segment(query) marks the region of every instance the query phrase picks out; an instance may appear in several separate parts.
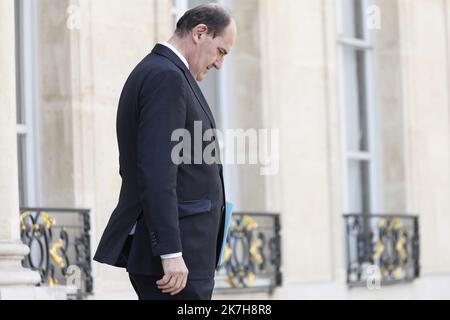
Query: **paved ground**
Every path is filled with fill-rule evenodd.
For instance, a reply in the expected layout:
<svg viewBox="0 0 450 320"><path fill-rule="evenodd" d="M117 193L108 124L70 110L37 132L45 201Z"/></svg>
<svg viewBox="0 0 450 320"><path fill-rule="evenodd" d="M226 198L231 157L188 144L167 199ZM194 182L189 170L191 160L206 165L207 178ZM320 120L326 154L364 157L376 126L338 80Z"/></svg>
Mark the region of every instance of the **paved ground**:
<svg viewBox="0 0 450 320"><path fill-rule="evenodd" d="M274 295L270 296L263 293L214 295L213 300L246 299L256 299L260 300L271 299L289 300L294 299L298 300L309 299L388 299L450 299L450 272L449 274L429 275L425 275L411 283L388 286L383 286L378 290L370 290L366 288L358 288L348 289L345 283L336 282L287 283L284 287L277 289ZM129 285L125 283L115 286L118 290L108 290L110 291L99 290L89 299L126 300L135 300L136 296Z"/></svg>

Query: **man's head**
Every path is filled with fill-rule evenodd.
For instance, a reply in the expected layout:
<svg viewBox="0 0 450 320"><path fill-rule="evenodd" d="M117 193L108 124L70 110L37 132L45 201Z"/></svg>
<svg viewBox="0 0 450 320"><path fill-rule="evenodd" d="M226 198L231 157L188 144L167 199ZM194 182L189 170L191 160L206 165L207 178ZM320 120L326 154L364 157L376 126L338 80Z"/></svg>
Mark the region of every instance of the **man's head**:
<svg viewBox="0 0 450 320"><path fill-rule="evenodd" d="M236 24L228 11L218 4L206 4L194 8L186 12L178 22L174 37L170 40L182 51L188 61L191 73L197 81L201 81L209 70L214 67L219 70L221 68L224 58L230 51L235 41L236 35Z"/></svg>

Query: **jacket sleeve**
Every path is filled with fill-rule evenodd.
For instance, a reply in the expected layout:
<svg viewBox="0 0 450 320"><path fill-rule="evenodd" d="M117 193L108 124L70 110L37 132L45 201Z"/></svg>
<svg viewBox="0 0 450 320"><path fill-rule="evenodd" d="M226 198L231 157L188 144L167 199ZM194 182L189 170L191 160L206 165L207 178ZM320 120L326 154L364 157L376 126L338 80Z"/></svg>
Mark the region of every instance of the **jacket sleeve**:
<svg viewBox="0 0 450 320"><path fill-rule="evenodd" d="M182 251L178 218L178 210L176 189L177 185L177 174L178 168L171 159L172 148L178 143L171 141L172 132L177 129L185 128L186 112L185 90L183 80L183 75L175 71L166 71L154 77L149 76L144 82L140 93L139 106L139 124L137 136L137 168L139 192L140 198L143 208L146 225L150 236L153 256L159 256Z"/></svg>

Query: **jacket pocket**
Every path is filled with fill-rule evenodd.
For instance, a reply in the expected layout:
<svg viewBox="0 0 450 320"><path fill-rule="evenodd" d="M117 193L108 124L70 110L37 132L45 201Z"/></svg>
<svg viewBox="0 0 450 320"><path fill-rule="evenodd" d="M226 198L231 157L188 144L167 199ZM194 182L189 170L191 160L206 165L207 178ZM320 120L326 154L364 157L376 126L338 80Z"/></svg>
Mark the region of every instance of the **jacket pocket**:
<svg viewBox="0 0 450 320"><path fill-rule="evenodd" d="M199 200L185 201L178 202L179 219L180 218L208 212L211 210L212 204L211 200L205 200L207 199L203 200Z"/></svg>

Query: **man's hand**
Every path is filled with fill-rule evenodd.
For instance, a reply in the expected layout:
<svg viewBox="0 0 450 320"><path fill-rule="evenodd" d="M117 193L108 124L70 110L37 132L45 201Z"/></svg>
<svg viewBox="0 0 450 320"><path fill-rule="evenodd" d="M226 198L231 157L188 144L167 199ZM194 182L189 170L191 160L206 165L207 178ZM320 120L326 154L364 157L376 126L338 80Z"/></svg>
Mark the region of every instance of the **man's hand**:
<svg viewBox="0 0 450 320"><path fill-rule="evenodd" d="M187 282L188 270L182 257L175 257L177 258L166 259L162 259L162 265L164 272L164 277L156 282L158 289L162 290L163 293L169 293L173 296L181 292L185 287Z"/></svg>

